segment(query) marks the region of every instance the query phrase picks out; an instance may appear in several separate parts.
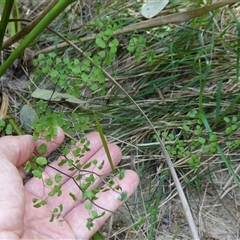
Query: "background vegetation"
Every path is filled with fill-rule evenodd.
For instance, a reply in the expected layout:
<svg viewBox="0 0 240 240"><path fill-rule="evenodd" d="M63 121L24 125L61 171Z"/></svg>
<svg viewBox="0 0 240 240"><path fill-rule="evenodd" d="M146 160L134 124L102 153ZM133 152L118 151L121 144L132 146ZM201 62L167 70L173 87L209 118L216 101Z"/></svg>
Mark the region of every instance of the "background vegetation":
<svg viewBox="0 0 240 240"><path fill-rule="evenodd" d="M131 168L137 171L141 179L140 185L135 195L109 222L102 230L102 234L111 239L192 239L184 210L181 205L164 153L161 148L156 134L139 110L117 85L125 89L150 120L164 143L185 193L200 235L204 239L237 239L239 232L239 182L238 178L239 164L239 113L240 89L239 78L240 22L239 18L240 4L235 1L229 1L230 4L185 21L174 21L167 23L138 28L132 24L148 22L138 13L143 2L135 1L69 1L69 5L51 3L58 7L51 19L39 23L35 29L22 40L23 34L14 44L6 45L7 41L29 22L41 15L42 11L46 10L49 3L42 1L22 1L15 1L11 12L13 20L9 21L3 45L0 70L2 90L2 99L0 127L3 134L16 134L33 133L35 140L43 130L46 138L50 140L54 133L54 126L58 125L64 128L68 136L61 150L65 154L73 141L84 138L86 133L97 130L93 112L98 116L102 128L109 140L118 144L123 149L123 160L119 168ZM212 5L212 1L173 1L160 13L161 17L193 10ZM113 83L112 78L118 83ZM21 19L20 23L15 19Z"/></svg>

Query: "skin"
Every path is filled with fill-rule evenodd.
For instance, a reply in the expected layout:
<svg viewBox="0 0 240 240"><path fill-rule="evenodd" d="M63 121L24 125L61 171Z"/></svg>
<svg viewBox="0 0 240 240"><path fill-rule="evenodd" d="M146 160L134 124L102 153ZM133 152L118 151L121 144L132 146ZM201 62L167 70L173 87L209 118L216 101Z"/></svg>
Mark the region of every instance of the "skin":
<svg viewBox="0 0 240 240"><path fill-rule="evenodd" d="M110 211L105 211L97 206L92 207L100 213L104 211L105 215L95 220L93 228L89 231L86 226L86 222L89 217L89 212L85 207L81 197L81 193L75 183L69 177L64 176L62 180L62 195L59 197L48 197L49 187L47 187L42 179L31 178L24 186L22 179L24 175L22 168L23 164L32 156L34 151L45 141L41 139L35 143L29 135L23 136L7 136L0 139L0 214L0 239L89 239L122 204L118 199L120 194L113 190L99 193L96 202L97 205L108 209ZM104 160L105 164L102 170L97 169L93 167L87 170L93 171L103 176L108 175L111 171L100 137L98 133L91 133L87 137L90 142L90 151L85 154L80 160L81 164L85 164L89 161L95 159L100 161ZM116 175L115 180L121 187L122 191L128 192L128 197L132 195L138 186L139 180L138 175L131 170L127 170L124 178L120 181ZM64 132L59 127L57 138L47 143L48 151L45 155L47 156L61 144L64 138ZM122 154L119 148L113 144L108 145L115 166L120 162ZM63 211L59 217L52 222L49 222L53 207L58 207L60 203L63 205ZM47 199L47 205L34 209L32 201L34 197L42 199ZM57 171L47 166L44 172L43 178L49 178L55 175ZM68 171L68 168L63 166L60 170L72 176L79 173ZM101 179L97 178L90 188L96 188L102 183ZM74 201L69 195L69 191L77 196L78 200ZM58 162L61 158L51 163L53 167L58 168ZM71 152L67 157L73 159Z"/></svg>

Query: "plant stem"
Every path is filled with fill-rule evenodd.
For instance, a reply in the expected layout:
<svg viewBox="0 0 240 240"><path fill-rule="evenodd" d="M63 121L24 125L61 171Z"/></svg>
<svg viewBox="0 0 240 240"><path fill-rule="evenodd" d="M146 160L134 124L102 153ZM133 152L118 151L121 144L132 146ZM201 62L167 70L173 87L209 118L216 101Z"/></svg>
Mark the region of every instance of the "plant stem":
<svg viewBox="0 0 240 240"><path fill-rule="evenodd" d="M2 50L10 46L16 42L18 41L25 36L41 21L49 12L58 2L58 0L55 0L51 2L49 6L47 6L41 14L32 21L25 27L20 31L18 33L11 37L2 44Z"/></svg>
<svg viewBox="0 0 240 240"><path fill-rule="evenodd" d="M26 37L12 53L9 57L3 64L0 68L0 77L2 76L11 65L22 53L31 43L53 20L64 10L67 6L76 1L77 0L69 0L67 1L63 0L59 0L59 1L54 7L36 26Z"/></svg>
<svg viewBox="0 0 240 240"><path fill-rule="evenodd" d="M5 33L8 23L8 22L11 12L14 2L14 0L9 0L5 1L4 9L3 10L2 17L0 23L0 50L1 48L4 37Z"/></svg>

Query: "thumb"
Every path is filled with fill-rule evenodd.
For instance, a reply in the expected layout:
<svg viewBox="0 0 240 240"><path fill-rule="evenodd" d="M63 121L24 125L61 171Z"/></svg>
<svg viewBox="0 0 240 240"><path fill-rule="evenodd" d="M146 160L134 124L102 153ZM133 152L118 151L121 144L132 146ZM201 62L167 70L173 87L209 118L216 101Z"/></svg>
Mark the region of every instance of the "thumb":
<svg viewBox="0 0 240 240"><path fill-rule="evenodd" d="M35 144L32 138L32 136L28 135L25 135L21 136L7 136L0 138L0 158L8 159L11 162L17 167L21 165L26 162L26 160L30 159L34 150Z"/></svg>

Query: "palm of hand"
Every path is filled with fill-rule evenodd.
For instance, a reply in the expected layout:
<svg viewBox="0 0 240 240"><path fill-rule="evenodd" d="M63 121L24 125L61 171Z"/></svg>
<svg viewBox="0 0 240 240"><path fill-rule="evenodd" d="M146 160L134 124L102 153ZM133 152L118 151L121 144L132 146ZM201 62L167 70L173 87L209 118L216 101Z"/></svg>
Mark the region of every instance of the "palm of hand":
<svg viewBox="0 0 240 240"><path fill-rule="evenodd" d="M20 167L26 160L30 158L33 152L36 147L30 136L22 136L20 137L7 137L0 139L0 160L1 164L0 175L0 213L0 239L88 239L103 225L106 220L122 203L118 199L120 194L114 191L102 192L98 195L97 205L110 210L109 212L105 212L105 215L96 220L92 229L90 230L86 227L89 211L85 208L84 203L81 199L81 193L77 185L73 182L71 178L64 176L62 182L62 195L59 197L48 197L47 205L34 209L32 199L37 198L43 199L47 196L50 189L44 185L43 180L34 178L30 180L23 186L22 179L16 167ZM93 133L88 136L90 143L90 149L81 160L82 165L91 159L107 159L99 137L97 133ZM133 171L127 171L123 180L115 179L124 191L128 192L129 197L133 193L138 184L138 177ZM121 153L117 145L109 144L109 148L115 165L118 164L121 158ZM64 136L61 130L54 144L48 143L48 153L54 150L62 141ZM58 207L61 203L63 206L63 210L58 218L51 222L49 222L54 207ZM102 170L93 170L101 175L105 175L109 174L111 170L107 160L105 166ZM53 177L57 171L47 166L44 173L44 178ZM101 183L101 179L99 178L92 184L91 188L95 188ZM75 173L68 171L67 166L64 170L61 166L61 170L70 176ZM69 195L70 192L77 196L78 201L74 201ZM98 212L103 212L104 210L98 207L94 207ZM58 168L57 162L53 162L52 166ZM41 140L37 143L38 147L42 142Z"/></svg>

